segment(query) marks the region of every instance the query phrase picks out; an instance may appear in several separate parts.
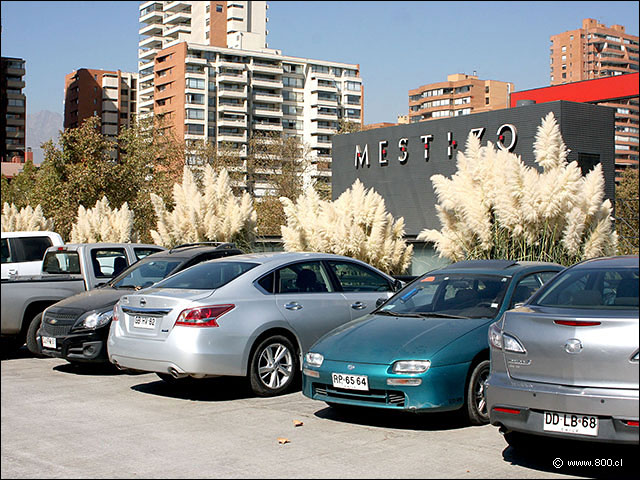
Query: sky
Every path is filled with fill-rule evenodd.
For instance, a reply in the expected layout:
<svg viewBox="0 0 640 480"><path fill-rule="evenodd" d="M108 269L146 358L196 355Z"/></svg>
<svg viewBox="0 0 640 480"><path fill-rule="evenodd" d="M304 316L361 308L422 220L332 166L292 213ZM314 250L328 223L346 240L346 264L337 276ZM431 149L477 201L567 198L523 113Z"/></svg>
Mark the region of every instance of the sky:
<svg viewBox="0 0 640 480"><path fill-rule="evenodd" d="M269 1L267 42L270 48L280 49L284 55L321 60L359 64L364 85L364 123L397 122L397 116L408 114L408 90L427 84L446 81L447 75L455 73L477 74L480 79L513 82L516 91L548 86L550 36L581 27L583 18L593 18L606 25L623 24L627 33L638 35L639 1L538 1L532 2L374 1ZM139 1L1 1L1 55L26 59L25 90L28 116L45 109L63 115L64 75L81 68L137 72L137 58Z"/></svg>

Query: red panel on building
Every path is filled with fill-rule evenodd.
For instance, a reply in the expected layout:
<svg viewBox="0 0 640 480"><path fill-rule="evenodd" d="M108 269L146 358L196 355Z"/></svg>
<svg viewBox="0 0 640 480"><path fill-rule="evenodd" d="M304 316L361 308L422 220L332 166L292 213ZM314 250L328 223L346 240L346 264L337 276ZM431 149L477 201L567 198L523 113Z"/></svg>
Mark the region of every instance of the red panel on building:
<svg viewBox="0 0 640 480"><path fill-rule="evenodd" d="M532 100L539 103L562 100L587 103L600 102L607 100L639 96L639 73L633 73L565 84L515 92L511 94L510 106L514 108L519 100Z"/></svg>

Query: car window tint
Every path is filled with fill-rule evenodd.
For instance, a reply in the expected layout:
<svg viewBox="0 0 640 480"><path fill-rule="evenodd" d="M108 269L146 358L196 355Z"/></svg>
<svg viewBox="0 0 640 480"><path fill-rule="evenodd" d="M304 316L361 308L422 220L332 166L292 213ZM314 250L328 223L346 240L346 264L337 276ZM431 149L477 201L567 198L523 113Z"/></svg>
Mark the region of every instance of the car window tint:
<svg viewBox="0 0 640 480"><path fill-rule="evenodd" d="M81 273L80 268L80 262L78 253L74 251L50 251L46 253L43 263L43 272L50 274L77 274Z"/></svg>
<svg viewBox="0 0 640 480"><path fill-rule="evenodd" d="M219 262L215 261L197 264L187 269L177 273L162 281L155 286L159 288L192 289L202 289L207 290L219 288L223 286L257 266L257 264L244 262L233 262L229 261Z"/></svg>
<svg viewBox="0 0 640 480"><path fill-rule="evenodd" d="M343 291L346 292L383 292L392 290L391 284L383 277L377 273L363 266L351 262L329 261L328 263L338 279Z"/></svg>
<svg viewBox="0 0 640 480"><path fill-rule="evenodd" d="M320 262L303 262L287 266L278 270L277 291L280 293L316 293L329 292L333 291L326 272Z"/></svg>
<svg viewBox="0 0 640 480"><path fill-rule="evenodd" d="M110 249L92 249L90 255L95 278L111 278L120 274L128 265L125 250L118 248L114 248Z"/></svg>
<svg viewBox="0 0 640 480"><path fill-rule="evenodd" d="M161 249L145 247L144 248L140 247L136 247L135 249L134 247L134 253L137 260L140 260L152 254L157 252L162 251Z"/></svg>
<svg viewBox="0 0 640 480"><path fill-rule="evenodd" d="M535 293L542 284L537 272L533 274L530 274L522 278L517 284L514 289L509 307L512 308L519 303L523 303Z"/></svg>
<svg viewBox="0 0 640 480"><path fill-rule="evenodd" d="M572 269L564 272L532 303L536 305L562 307L592 309L621 309L638 307L638 269L612 269L608 270L598 269Z"/></svg>
<svg viewBox="0 0 640 480"><path fill-rule="evenodd" d="M168 260L164 259L152 260L150 259L137 263L130 269L124 272L122 276L114 280L112 285L116 288L142 288L150 286L166 277L181 264L181 260Z"/></svg>
<svg viewBox="0 0 640 480"><path fill-rule="evenodd" d="M259 279L258 284L268 293L273 293L275 292L274 285L275 276L275 272L271 272L271 273Z"/></svg>
<svg viewBox="0 0 640 480"><path fill-rule="evenodd" d="M21 253L16 260L18 262L24 262L39 261L43 259L46 249L52 245L51 238L44 236L40 237L24 237L15 239L16 242L20 244L21 249Z"/></svg>
<svg viewBox="0 0 640 480"><path fill-rule="evenodd" d="M540 278L543 284L545 283L559 273L556 271L550 271L548 272L538 272L538 274L537 274Z"/></svg>
<svg viewBox="0 0 640 480"><path fill-rule="evenodd" d="M10 251L9 246L8 240L6 239L2 239L1 242L1 263L9 263L13 262Z"/></svg>

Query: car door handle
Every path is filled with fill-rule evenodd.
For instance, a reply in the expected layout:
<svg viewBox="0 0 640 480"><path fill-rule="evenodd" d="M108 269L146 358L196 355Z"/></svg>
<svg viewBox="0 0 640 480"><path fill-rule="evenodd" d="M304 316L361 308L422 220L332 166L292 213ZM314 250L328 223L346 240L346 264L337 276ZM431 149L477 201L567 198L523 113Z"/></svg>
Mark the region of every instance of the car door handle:
<svg viewBox="0 0 640 480"><path fill-rule="evenodd" d="M351 305L351 307L352 309L359 310L366 308L366 304L365 304L361 302L356 302Z"/></svg>
<svg viewBox="0 0 640 480"><path fill-rule="evenodd" d="M296 302L292 302L284 305L285 308L289 310L299 310L303 308L303 306Z"/></svg>

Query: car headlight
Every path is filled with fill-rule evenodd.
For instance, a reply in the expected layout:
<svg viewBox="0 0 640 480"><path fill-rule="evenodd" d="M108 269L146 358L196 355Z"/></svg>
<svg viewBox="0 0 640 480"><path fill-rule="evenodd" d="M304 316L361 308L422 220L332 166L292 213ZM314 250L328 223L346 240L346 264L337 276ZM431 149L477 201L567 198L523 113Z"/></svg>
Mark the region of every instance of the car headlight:
<svg viewBox="0 0 640 480"><path fill-rule="evenodd" d="M309 366L317 367L321 366L324 360L324 358L322 354L310 352L305 355L305 360Z"/></svg>
<svg viewBox="0 0 640 480"><path fill-rule="evenodd" d="M113 314L113 309L102 312L94 312L85 317L81 323L80 326L84 328L93 329L103 326L107 324L112 320Z"/></svg>
<svg viewBox="0 0 640 480"><path fill-rule="evenodd" d="M424 373L429 369L431 364L429 360L422 361L416 360L407 360L405 361L398 361L394 362L392 369L393 373L408 374L413 374Z"/></svg>

